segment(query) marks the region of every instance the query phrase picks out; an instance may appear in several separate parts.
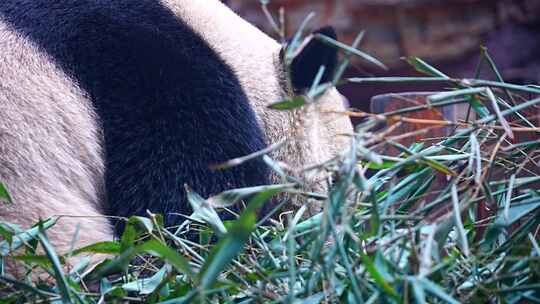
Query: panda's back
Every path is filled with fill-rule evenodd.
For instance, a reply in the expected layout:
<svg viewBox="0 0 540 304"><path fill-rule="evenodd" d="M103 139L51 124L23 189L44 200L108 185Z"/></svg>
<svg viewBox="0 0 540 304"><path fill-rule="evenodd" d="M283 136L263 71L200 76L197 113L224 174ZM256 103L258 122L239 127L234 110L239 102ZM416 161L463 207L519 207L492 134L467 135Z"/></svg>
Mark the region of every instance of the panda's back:
<svg viewBox="0 0 540 304"><path fill-rule="evenodd" d="M266 184L268 173L262 161L252 161L231 170L211 171L210 165L257 151L265 147L265 140L246 96L233 71L190 27L157 1L97 1L3 0L0 4L0 79L0 110L0 119L5 120L0 126L0 149L12 151L0 159L0 176L14 193L14 198L34 207L41 203L28 201L36 198L28 193L36 189L50 196L66 193L77 198L73 206L90 205L96 214L104 209L108 214L123 216L136 214L144 215L147 209L159 213L189 213L184 192L185 183L204 195L214 194L227 188ZM169 225L179 219L171 215L168 219ZM25 179L32 179L31 187L24 183Z"/></svg>

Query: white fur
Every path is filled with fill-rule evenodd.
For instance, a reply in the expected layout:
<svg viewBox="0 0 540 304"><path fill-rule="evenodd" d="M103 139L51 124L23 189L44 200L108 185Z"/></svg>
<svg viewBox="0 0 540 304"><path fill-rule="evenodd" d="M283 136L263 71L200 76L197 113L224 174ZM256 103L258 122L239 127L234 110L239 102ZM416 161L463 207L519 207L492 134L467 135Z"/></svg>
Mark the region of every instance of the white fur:
<svg viewBox="0 0 540 304"><path fill-rule="evenodd" d="M102 216L103 166L100 144L100 136L90 101L84 95L62 71L51 63L51 59L41 52L27 40L19 36L4 23L0 21L0 49L2 53L0 63L0 181L5 184L14 201L12 205L1 202L0 218L27 228L41 219L64 215L55 227L48 232L58 251L64 253L71 247L77 224L81 232L75 245L77 247L111 239L113 234L108 220Z"/></svg>

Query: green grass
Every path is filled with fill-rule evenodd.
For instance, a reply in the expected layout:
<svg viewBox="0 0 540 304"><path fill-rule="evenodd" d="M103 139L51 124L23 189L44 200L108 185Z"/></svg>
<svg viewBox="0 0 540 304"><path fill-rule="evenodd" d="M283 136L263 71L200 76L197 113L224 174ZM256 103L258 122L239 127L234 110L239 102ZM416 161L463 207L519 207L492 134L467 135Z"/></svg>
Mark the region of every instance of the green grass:
<svg viewBox="0 0 540 304"><path fill-rule="evenodd" d="M3 259L16 257L31 269L40 269L51 275L53 283L32 283L30 279L18 281L6 273L0 274L0 303L48 302L95 303L151 302L168 303L528 303L540 303L540 249L538 233L540 225L540 177L536 170L540 157L540 136L526 142L512 143L509 138L525 131L540 133L538 126L528 119L528 111L540 107L539 87L505 83L486 49L482 49L481 60L499 80L457 79L445 74L418 58L407 58L408 62L424 75L420 77L362 78L340 79L351 55L380 66L377 60L360 51L354 51L362 38L363 32L353 46L346 47L324 38L326 42L342 49L345 58L335 77L335 83L348 82L375 85L379 82L408 82L413 92L417 83L429 81L448 83L448 91L431 96L432 108L460 102L467 103L477 119L461 122L454 133L434 144L417 143L406 148L384 133L401 115L423 108L405 109L385 115L358 114L366 118L356 129L350 149L313 169L333 177L333 182L326 193L310 194L302 193L302 180L282 185L233 190L206 200L190 190L189 197L196 221L188 221L180 227L164 228L160 215L130 218L119 241L102 243L73 251L72 255L108 253L113 257L89 272L83 263L67 274L62 266L65 259L57 254L45 235L56 219L48 220L25 232L8 223L0 223L0 253ZM272 197L283 192L288 192L288 199L317 197L323 205L322 213L305 218L306 206L260 225L255 212ZM290 110L316 101L327 86L316 82L306 96L272 105L276 110ZM211 204L228 205L251 198L237 220L222 223ZM402 152L397 156L382 155L376 152L390 146ZM446 175L447 185L436 184L435 175ZM276 172L285 172L266 155L266 160ZM385 129L373 131L374 126L382 120L388 121ZM35 255L36 248L43 248L46 256ZM366 176L365 168L374 170L374 175ZM1 186L0 197L9 197ZM296 37L292 45L301 45Z"/></svg>

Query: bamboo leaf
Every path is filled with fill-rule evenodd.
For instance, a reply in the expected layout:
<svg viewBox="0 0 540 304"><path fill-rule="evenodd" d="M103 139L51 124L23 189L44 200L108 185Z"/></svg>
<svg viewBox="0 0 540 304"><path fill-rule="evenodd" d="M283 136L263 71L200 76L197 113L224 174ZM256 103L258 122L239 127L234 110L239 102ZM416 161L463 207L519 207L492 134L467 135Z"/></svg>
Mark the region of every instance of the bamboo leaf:
<svg viewBox="0 0 540 304"><path fill-rule="evenodd" d="M507 226L513 224L526 215L536 210L540 205L540 198L534 198L521 203L522 204L510 206L508 212L507 219L501 214L498 216L494 223L497 226Z"/></svg>
<svg viewBox="0 0 540 304"><path fill-rule="evenodd" d="M271 104L267 107L270 109L283 111L286 110L290 110L302 107L306 104L306 99L302 96L297 96L292 99L289 99L274 103Z"/></svg>
<svg viewBox="0 0 540 304"><path fill-rule="evenodd" d="M276 185L259 186L242 188L225 191L217 195L209 197L206 201L215 207L225 207L230 206L237 203L242 200L252 196L258 193L273 190L281 191L292 190L295 184L280 184Z"/></svg>
<svg viewBox="0 0 540 304"><path fill-rule="evenodd" d="M171 270L169 265L164 265L159 271L149 278L144 278L131 282L122 285L122 287L125 291L132 292L136 292L142 295L147 295L152 293L156 291L156 290L167 277Z"/></svg>
<svg viewBox="0 0 540 304"><path fill-rule="evenodd" d="M396 301L401 302L399 294L396 291L384 278L382 274L378 271L371 259L366 255L362 253L362 261L368 272L375 281L380 288L390 296L396 300Z"/></svg>
<svg viewBox="0 0 540 304"><path fill-rule="evenodd" d="M511 200L512 200L512 193L516 178L516 174L512 174L510 178L510 179L506 195L503 212L504 219L508 222L509 222L510 217L509 213Z"/></svg>
<svg viewBox="0 0 540 304"><path fill-rule="evenodd" d="M450 295L448 294L439 286L425 278L419 278L418 281L419 283L423 289L428 291L447 303L456 304L460 304L460 302L455 299Z"/></svg>
<svg viewBox="0 0 540 304"><path fill-rule="evenodd" d="M83 253L106 254L119 254L121 251L121 247L119 243L118 242L108 241L103 241L105 242L100 242L89 245L75 250L71 254L75 256Z"/></svg>
<svg viewBox="0 0 540 304"><path fill-rule="evenodd" d="M9 194L9 193L3 183L0 182L0 201L2 200L9 204L13 204L13 200Z"/></svg>
<svg viewBox="0 0 540 304"><path fill-rule="evenodd" d="M67 279L63 271L62 266L59 259L54 250L47 237L44 233L44 229L40 228L37 236L44 250L52 265L52 268L54 275L63 303L73 303Z"/></svg>
<svg viewBox="0 0 540 304"><path fill-rule="evenodd" d="M454 183L451 188L451 193L453 209L455 227L457 228L459 239L464 256L469 256L470 252L466 232L461 219L461 209L460 207L457 187Z"/></svg>
<svg viewBox="0 0 540 304"><path fill-rule="evenodd" d="M193 191L189 186L185 185L185 189L187 196L188 201L193 211L190 217L196 220L206 223L211 226L218 235L222 235L228 232L221 219L216 211L213 206L198 194Z"/></svg>
<svg viewBox="0 0 540 304"><path fill-rule="evenodd" d="M499 120L499 122L508 136L509 138L513 139L514 137L513 131L511 129L509 124L501 113L500 109L497 102L497 99L491 90L491 89L487 88L486 91L488 98L491 102L493 108Z"/></svg>
<svg viewBox="0 0 540 304"><path fill-rule="evenodd" d="M463 96L477 94L484 93L486 89L487 88L481 87L479 88L472 88L460 89L447 92L438 93L430 96L428 97L429 101L434 102L440 102L445 100Z"/></svg>
<svg viewBox="0 0 540 304"><path fill-rule="evenodd" d="M417 57L409 57L405 58L405 61L415 68L418 72L436 77L440 77L442 78L449 79L449 77L434 67L428 64L428 63Z"/></svg>
<svg viewBox="0 0 540 304"><path fill-rule="evenodd" d="M349 46L345 44L335 40L331 38L320 34L315 34L315 38L325 43L343 50L360 58L384 70L388 70L388 68L380 61L374 57L364 52Z"/></svg>
<svg viewBox="0 0 540 304"><path fill-rule="evenodd" d="M270 190L259 194L252 199L241 215L239 219L235 221L227 233L218 243L213 249L201 270L198 277L200 288L204 290L212 286L217 279L219 275L237 255L243 248L251 233L255 229L256 219L256 210L260 208L263 204L278 192L277 190Z"/></svg>
<svg viewBox="0 0 540 304"><path fill-rule="evenodd" d="M43 229L47 229L55 225L58 219L59 218L52 218L40 223L39 225L25 231L21 233L17 234L12 237L12 242L8 242L8 240L3 240L5 241L0 242L0 256L6 256L18 249L22 246L28 243L33 239L37 239L40 229L40 224Z"/></svg>

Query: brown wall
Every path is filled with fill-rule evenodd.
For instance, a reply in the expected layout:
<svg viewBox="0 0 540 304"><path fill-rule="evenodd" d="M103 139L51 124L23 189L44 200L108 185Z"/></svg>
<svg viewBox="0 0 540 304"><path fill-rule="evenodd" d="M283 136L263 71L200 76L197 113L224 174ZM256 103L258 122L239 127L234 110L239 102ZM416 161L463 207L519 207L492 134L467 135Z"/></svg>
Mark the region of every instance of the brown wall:
<svg viewBox="0 0 540 304"><path fill-rule="evenodd" d="M317 14L312 23L312 28L329 24L335 27L342 41L350 43L360 30L365 29L367 34L360 48L380 59L392 69L388 73L374 69L360 60L355 61L348 74L354 76L381 75L411 75L415 73L399 58L406 56L417 56L428 61L454 77L472 77L478 57L479 45L486 45L506 79L513 82L540 82L540 76L540 0L340 0L272 0L269 5L270 11L277 17L280 6L284 8L286 13L286 26L290 36L309 12L313 12ZM439 89L433 86L405 86L401 85L369 87L359 87L357 85L341 88L356 107L364 108L370 97L380 93ZM259 1L235 0L228 0L228 4L241 15L267 32L271 32L269 23L262 12ZM490 73L484 73L481 77L490 78Z"/></svg>
<svg viewBox="0 0 540 304"><path fill-rule="evenodd" d="M486 42L486 35L496 31L507 22L531 23L536 19L540 19L540 1L460 0L440 1L432 0L281 0L272 0L268 8L276 15L279 8L284 7L287 18L286 27L290 33L295 31L304 18L312 11L317 15L311 24L318 26L329 24L335 27L343 41L350 43L361 29L367 30L367 36L362 47L366 51L374 53L391 67L402 65L399 56L418 56L428 60L445 61L456 59L469 52L476 51L479 45ZM260 8L259 1L229 0L229 5L247 19L270 33L270 27Z"/></svg>

